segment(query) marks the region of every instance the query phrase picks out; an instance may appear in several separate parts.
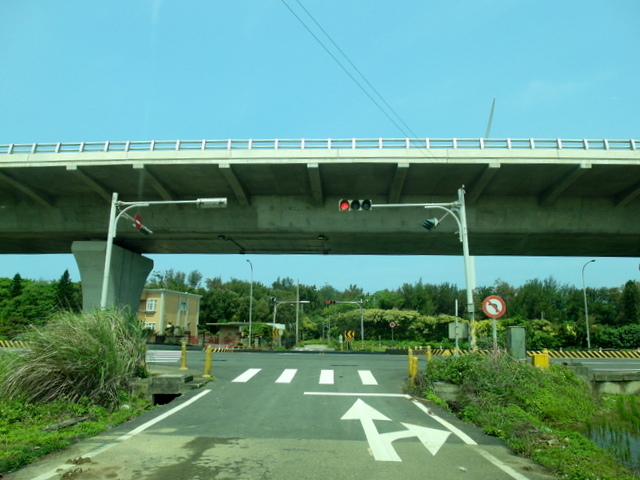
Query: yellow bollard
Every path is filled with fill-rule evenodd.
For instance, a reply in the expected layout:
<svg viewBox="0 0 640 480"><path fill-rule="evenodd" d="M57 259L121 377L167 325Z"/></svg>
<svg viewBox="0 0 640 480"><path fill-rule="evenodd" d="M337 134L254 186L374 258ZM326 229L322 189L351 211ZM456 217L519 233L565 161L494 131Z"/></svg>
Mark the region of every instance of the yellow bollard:
<svg viewBox="0 0 640 480"><path fill-rule="evenodd" d="M208 345L206 350L205 357L205 362L203 378L209 378L211 377L212 357L212 353L213 349L211 345Z"/></svg>
<svg viewBox="0 0 640 480"><path fill-rule="evenodd" d="M188 370L187 365L187 357L186 342L182 342L181 359L181 365L179 369L180 370Z"/></svg>
<svg viewBox="0 0 640 480"><path fill-rule="evenodd" d="M410 347L408 350L408 358L407 356L408 363L409 375L411 375L411 364L412 360L411 360L413 355L413 351Z"/></svg>
<svg viewBox="0 0 640 480"><path fill-rule="evenodd" d="M410 357L409 358L409 371L410 381L411 387L415 387L415 380L418 373L418 357L412 356Z"/></svg>
<svg viewBox="0 0 640 480"><path fill-rule="evenodd" d="M429 344L426 348L426 359L427 363L430 363L432 359L432 348Z"/></svg>

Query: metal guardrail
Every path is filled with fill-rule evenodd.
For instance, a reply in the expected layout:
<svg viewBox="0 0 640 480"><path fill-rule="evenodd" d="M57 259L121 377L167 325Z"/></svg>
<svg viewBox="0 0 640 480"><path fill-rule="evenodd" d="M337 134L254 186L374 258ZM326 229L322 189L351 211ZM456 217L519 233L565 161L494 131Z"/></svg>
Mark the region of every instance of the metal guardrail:
<svg viewBox="0 0 640 480"><path fill-rule="evenodd" d="M640 140L630 139L621 140L599 139L536 139L450 138L446 139L438 138L394 138L354 139L294 139L196 140L93 142L10 144L0 144L0 154L10 155L17 154L99 153L118 152L207 151L234 150L312 150L327 149L331 150L346 149L454 149L539 150L567 150L632 151L640 150Z"/></svg>

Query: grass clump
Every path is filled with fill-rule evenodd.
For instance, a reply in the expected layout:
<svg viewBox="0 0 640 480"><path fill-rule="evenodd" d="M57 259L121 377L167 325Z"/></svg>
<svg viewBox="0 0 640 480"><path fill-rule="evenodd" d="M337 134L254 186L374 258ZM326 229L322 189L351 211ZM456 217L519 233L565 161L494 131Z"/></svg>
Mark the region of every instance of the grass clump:
<svg viewBox="0 0 640 480"><path fill-rule="evenodd" d="M32 328L21 338L31 346L20 354L6 357L0 364L0 395L7 400L49 403L63 399L75 404L85 397L90 403L110 409L116 408L121 402L123 394L130 394L133 378L146 375L143 365L145 348L145 342L142 334L141 323L116 311L95 311L88 313L77 314L66 312L55 316L45 326Z"/></svg>
<svg viewBox="0 0 640 480"><path fill-rule="evenodd" d="M44 326L31 328L21 339L29 343L29 348L22 351L0 354L0 472L15 470L50 452L59 450L79 439L94 435L137 416L150 406L147 398L132 398L132 388L135 378L148 376L143 366L145 345L140 322L115 311L96 311L89 313L62 313L54 317Z"/></svg>
<svg viewBox="0 0 640 480"><path fill-rule="evenodd" d="M460 385L461 393L457 402L450 404L451 409L460 417L482 428L485 433L502 438L516 453L530 458L550 468L565 479L578 480L629 480L637 478L617 462L614 456L603 450L578 432L583 424L596 415L603 407L601 399L592 395L588 385L563 366L552 365L547 369L536 368L527 363L519 362L506 355L495 358L477 354L434 359L428 366L424 380L427 386L439 381ZM433 395L433 388L426 392Z"/></svg>

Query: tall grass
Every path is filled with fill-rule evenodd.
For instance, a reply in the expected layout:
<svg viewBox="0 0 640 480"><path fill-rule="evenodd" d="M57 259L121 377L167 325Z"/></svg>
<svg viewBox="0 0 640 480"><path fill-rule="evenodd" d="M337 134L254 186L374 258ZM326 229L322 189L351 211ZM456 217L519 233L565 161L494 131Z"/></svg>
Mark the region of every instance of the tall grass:
<svg viewBox="0 0 640 480"><path fill-rule="evenodd" d="M19 400L33 402L51 402L62 399L72 402L87 398L91 403L109 408L118 406L122 393L129 393L133 379L144 373L143 363L145 343L140 322L117 311L96 311L78 314L67 312L54 316L44 327L32 327L23 337L31 346L22 354L13 356L3 361L0 371L0 395L9 400Z"/></svg>

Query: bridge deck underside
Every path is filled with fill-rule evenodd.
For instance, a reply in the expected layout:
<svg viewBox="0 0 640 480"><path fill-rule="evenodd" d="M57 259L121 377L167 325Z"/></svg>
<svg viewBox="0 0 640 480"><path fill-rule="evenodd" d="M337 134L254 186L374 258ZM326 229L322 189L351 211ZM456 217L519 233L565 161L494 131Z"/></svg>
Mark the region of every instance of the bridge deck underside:
<svg viewBox="0 0 640 480"><path fill-rule="evenodd" d="M112 191L123 201L180 200L208 197L228 197L227 209L197 210L188 206L165 205L136 210L154 234L142 237L124 219L119 223L116 244L140 253L201 253L455 255L462 253L455 223L450 217L431 233L419 226L426 217L442 217L442 211L414 208L374 208L384 203L455 202L458 188L465 184L470 247L472 255L640 256L640 152L618 152L538 152L462 151L312 151L179 152L6 155L0 156L0 253L69 253L74 240L105 240ZM372 198L375 207L369 212L338 212L337 203L340 198Z"/></svg>

